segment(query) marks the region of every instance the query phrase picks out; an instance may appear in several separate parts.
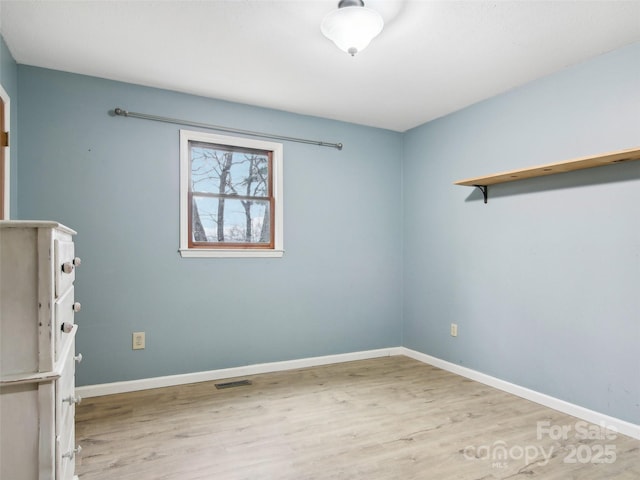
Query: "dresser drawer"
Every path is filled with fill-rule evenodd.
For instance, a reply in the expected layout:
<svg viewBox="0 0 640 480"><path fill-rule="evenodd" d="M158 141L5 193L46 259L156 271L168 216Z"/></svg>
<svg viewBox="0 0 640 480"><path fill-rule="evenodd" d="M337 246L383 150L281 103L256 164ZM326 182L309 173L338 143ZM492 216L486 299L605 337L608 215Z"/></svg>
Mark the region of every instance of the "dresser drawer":
<svg viewBox="0 0 640 480"><path fill-rule="evenodd" d="M64 480L73 478L76 450L74 434L75 426L75 406L78 399L75 395L75 337L71 335L69 347L65 349L66 357L61 359L62 369L60 378L56 382L55 405L56 428L55 432L56 438L56 470L58 475L55 480Z"/></svg>
<svg viewBox="0 0 640 480"><path fill-rule="evenodd" d="M61 430L66 423L65 419L70 416L73 417L75 414L75 357L73 344L63 364L63 369L60 377L56 382L56 416L57 420L56 433L62 433Z"/></svg>
<svg viewBox="0 0 640 480"><path fill-rule="evenodd" d="M65 241L57 239L54 242L54 248L55 252L54 256L55 280L55 296L57 298L64 294L73 283L75 279L75 269L79 261L75 259L74 243L70 241Z"/></svg>
<svg viewBox="0 0 640 480"><path fill-rule="evenodd" d="M66 343L69 339L69 332L74 323L75 313L80 310L80 304L74 300L74 287L72 286L55 302L55 324L54 343L55 361L59 359L60 352L64 350Z"/></svg>
<svg viewBox="0 0 640 480"><path fill-rule="evenodd" d="M75 395L75 338L69 338L71 343L66 351L66 357L60 361L62 366L61 375L56 381L55 395L56 435L65 436L65 430L70 422L73 428L73 419L75 416L75 406L78 399Z"/></svg>
<svg viewBox="0 0 640 480"><path fill-rule="evenodd" d="M70 480L74 477L75 471L75 458L78 452L75 442L74 421L74 416L69 416L64 427L63 432L56 437L56 480Z"/></svg>

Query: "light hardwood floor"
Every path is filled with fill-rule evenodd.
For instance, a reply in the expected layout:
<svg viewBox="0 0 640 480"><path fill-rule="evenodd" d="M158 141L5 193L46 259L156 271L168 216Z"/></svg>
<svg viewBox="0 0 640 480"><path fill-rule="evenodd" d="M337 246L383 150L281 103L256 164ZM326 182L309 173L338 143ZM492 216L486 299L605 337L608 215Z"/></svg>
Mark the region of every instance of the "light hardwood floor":
<svg viewBox="0 0 640 480"><path fill-rule="evenodd" d="M77 442L84 448L76 462L80 480L143 480L250 479L299 480L342 479L391 480L430 479L562 479L599 480L640 478L640 442L619 434L609 439L596 426L484 385L402 356L397 356L246 377L254 384L217 391L213 382L202 383L86 399L77 408ZM590 439L580 438L590 426ZM554 435L563 429L566 435Z"/></svg>

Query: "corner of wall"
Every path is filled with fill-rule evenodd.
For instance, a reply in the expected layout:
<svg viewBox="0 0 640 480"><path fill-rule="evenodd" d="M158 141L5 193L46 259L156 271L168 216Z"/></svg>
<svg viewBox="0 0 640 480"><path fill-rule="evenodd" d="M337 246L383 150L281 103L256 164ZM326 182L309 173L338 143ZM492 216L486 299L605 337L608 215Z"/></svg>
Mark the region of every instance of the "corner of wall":
<svg viewBox="0 0 640 480"><path fill-rule="evenodd" d="M9 180L10 202L10 218L18 218L17 190L17 181L18 137L18 66L2 35L0 35L0 84L6 93L10 100L10 123L9 128L11 145L9 159Z"/></svg>

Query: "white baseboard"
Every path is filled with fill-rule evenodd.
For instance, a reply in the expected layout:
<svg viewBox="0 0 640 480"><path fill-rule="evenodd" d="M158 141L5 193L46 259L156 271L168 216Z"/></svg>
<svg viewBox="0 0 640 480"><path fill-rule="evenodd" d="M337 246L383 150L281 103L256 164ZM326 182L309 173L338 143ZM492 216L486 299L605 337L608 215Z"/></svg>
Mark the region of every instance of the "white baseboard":
<svg viewBox="0 0 640 480"><path fill-rule="evenodd" d="M292 360L259 364L223 369L192 373L77 387L76 394L84 398L201 382L232 378L281 371L397 355L403 355L433 366L515 395L553 409L576 417L595 424L615 428L619 433L640 440L640 426L629 422L594 411L556 398L444 360L404 347L390 347L380 349Z"/></svg>
<svg viewBox="0 0 640 480"><path fill-rule="evenodd" d="M609 428L613 427L618 433L640 440L640 426L632 423L594 411L559 399L506 381L423 353L403 347L398 347L398 353L422 362L495 388L512 394L597 425L603 425Z"/></svg>
<svg viewBox="0 0 640 480"><path fill-rule="evenodd" d="M207 371L118 382L83 386L76 388L76 394L84 398L137 391L150 389L231 378L317 366L396 355L400 355L400 346L380 349L356 352L267 363Z"/></svg>

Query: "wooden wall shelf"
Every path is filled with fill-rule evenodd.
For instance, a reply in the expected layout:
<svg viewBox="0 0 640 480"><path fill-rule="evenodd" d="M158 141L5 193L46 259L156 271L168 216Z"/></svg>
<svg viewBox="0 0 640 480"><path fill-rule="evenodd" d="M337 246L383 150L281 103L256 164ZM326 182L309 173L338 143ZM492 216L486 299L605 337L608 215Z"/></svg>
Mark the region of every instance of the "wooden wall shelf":
<svg viewBox="0 0 640 480"><path fill-rule="evenodd" d="M554 163L494 174L485 176L466 179L455 182L454 185L470 186L479 188L482 192L486 204L488 195L488 186L503 183L556 174L577 170L592 168L630 161L640 160L640 147L638 148L629 149L593 156L585 157Z"/></svg>

